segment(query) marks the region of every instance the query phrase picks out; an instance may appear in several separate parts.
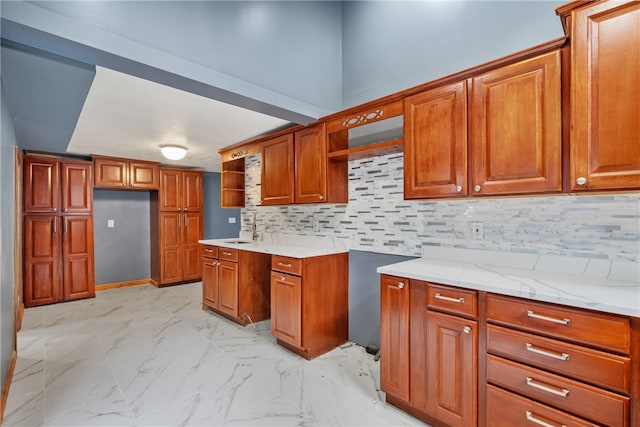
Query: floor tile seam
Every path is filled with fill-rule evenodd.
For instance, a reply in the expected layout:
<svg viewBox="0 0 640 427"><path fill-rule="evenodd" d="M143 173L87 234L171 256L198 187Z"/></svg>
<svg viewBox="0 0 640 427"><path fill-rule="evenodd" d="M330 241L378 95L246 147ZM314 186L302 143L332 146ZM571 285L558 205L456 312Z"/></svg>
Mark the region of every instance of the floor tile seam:
<svg viewBox="0 0 640 427"><path fill-rule="evenodd" d="M181 402L194 399L199 395L204 399L205 397L196 387L196 391L192 394L190 394L182 398L179 398L169 403L165 406L145 413L138 416L132 415L132 417L135 421L138 426L138 422L144 418L152 416L166 410L170 407ZM209 400L206 402L210 404ZM127 405L129 407L128 402Z"/></svg>

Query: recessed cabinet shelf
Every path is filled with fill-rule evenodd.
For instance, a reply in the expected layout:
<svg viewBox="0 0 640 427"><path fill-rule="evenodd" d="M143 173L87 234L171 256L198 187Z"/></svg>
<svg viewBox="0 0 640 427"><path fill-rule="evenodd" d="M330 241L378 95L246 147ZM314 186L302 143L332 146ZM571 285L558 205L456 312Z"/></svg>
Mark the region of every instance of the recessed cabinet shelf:
<svg viewBox="0 0 640 427"><path fill-rule="evenodd" d="M245 206L245 162L244 158L240 158L222 163L221 181L221 207L226 208L240 208Z"/></svg>

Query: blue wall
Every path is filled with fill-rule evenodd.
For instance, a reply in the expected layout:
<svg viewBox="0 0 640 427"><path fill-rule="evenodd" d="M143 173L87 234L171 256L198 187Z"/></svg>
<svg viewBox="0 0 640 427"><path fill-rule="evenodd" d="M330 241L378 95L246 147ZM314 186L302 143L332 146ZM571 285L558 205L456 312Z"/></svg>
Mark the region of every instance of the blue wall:
<svg viewBox="0 0 640 427"><path fill-rule="evenodd" d="M4 95L4 88L0 89L1 104L0 171L0 221L0 387L4 386L8 368L14 347L14 331L15 325L13 299L14 295L14 188L15 182L14 149L16 145L15 128Z"/></svg>
<svg viewBox="0 0 640 427"><path fill-rule="evenodd" d="M150 267L151 242L150 237L150 193L146 191L124 191L95 189L94 194L94 235L95 281L96 285L147 279L151 278ZM107 228L107 219L114 219L114 228Z"/></svg>
<svg viewBox="0 0 640 427"><path fill-rule="evenodd" d="M240 209L221 208L220 192L221 194L220 183L221 177L220 173L208 172L204 174L204 183L203 187L204 195L204 238L209 239L238 237L240 230ZM235 218L236 222L233 224L229 224L229 218Z"/></svg>
<svg viewBox="0 0 640 427"><path fill-rule="evenodd" d="M342 77L343 95L343 107L349 107L454 73L563 36L560 19L554 14L554 9L567 1L348 1L343 3L343 73Z"/></svg>

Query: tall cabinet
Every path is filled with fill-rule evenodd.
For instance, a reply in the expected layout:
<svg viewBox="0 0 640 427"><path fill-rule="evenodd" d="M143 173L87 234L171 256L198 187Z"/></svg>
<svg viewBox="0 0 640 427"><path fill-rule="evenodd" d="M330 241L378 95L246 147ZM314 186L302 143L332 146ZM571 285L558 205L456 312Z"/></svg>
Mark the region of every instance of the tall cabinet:
<svg viewBox="0 0 640 427"><path fill-rule="evenodd" d="M164 168L160 168L160 189L158 193L158 236L159 262L153 272L154 278L160 286L200 280L202 276L202 260L201 248L198 242L203 238L203 173L198 171Z"/></svg>
<svg viewBox="0 0 640 427"><path fill-rule="evenodd" d="M73 159L54 157L26 155L24 159L24 286L24 306L29 307L95 296L93 240L93 217L92 166L91 162Z"/></svg>

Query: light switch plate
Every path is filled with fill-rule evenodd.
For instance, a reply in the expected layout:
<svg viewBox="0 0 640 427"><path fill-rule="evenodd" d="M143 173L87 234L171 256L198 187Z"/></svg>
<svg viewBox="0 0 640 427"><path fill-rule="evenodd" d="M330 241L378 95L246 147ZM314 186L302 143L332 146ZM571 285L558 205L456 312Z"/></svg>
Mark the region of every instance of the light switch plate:
<svg viewBox="0 0 640 427"><path fill-rule="evenodd" d="M234 217L229 217L228 219L228 223L232 224L236 223L236 218Z"/></svg>
<svg viewBox="0 0 640 427"><path fill-rule="evenodd" d="M112 219L108 219L107 223L107 227L110 228L114 228L114 220Z"/></svg>

